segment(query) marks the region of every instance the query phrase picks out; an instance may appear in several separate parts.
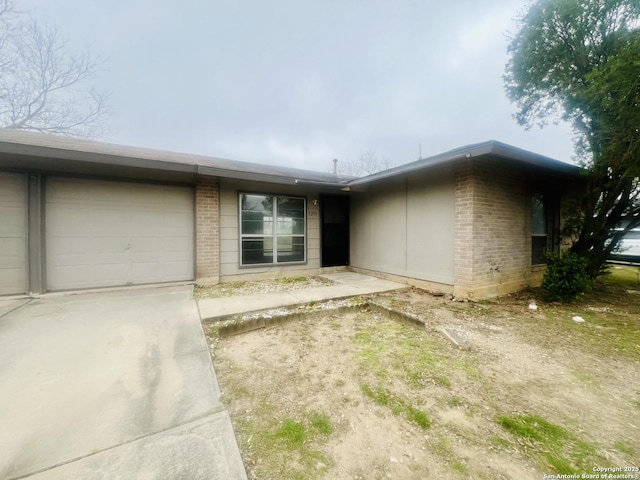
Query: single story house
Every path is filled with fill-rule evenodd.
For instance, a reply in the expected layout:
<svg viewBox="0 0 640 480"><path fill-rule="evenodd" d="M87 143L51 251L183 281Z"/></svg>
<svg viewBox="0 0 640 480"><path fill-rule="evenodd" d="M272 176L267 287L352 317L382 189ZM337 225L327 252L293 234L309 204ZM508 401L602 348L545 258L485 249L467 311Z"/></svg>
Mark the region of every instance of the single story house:
<svg viewBox="0 0 640 480"><path fill-rule="evenodd" d="M10 295L156 283L193 281L203 284L291 275L310 275L344 267L463 297L478 298L511 292L540 282L543 267L542 252L559 247L560 207L565 196L580 187L580 168L494 141L471 145L362 178L341 178L334 174L233 161L224 159L121 146L93 141L0 129L0 295Z"/></svg>

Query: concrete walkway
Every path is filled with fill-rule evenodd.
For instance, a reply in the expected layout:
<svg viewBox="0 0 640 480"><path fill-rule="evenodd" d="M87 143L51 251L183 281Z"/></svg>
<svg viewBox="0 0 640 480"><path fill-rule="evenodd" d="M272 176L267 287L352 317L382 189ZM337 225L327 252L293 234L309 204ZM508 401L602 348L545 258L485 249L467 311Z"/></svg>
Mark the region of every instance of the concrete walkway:
<svg viewBox="0 0 640 480"><path fill-rule="evenodd" d="M110 292L50 295L28 300L0 300L0 480L28 479L33 480L72 479L247 479L229 416L220 400L220 394L191 286L118 290Z"/></svg>
<svg viewBox="0 0 640 480"><path fill-rule="evenodd" d="M101 480L130 478L169 479L247 480L228 412L220 402L220 393L198 314L198 305L203 319L402 289L405 285L351 272L324 275L333 285L283 293L201 300L197 306L190 286L139 288L76 294L53 294L33 299L0 299L0 480L46 480L76 478Z"/></svg>
<svg viewBox="0 0 640 480"><path fill-rule="evenodd" d="M284 307L290 307L311 302L319 302L334 299L340 299L389 291L409 288L406 284L402 284L352 272L339 272L321 276L334 282L333 285L282 292L269 293L246 296L215 298L207 298L197 301L202 320L214 320L232 315L243 314L263 310Z"/></svg>

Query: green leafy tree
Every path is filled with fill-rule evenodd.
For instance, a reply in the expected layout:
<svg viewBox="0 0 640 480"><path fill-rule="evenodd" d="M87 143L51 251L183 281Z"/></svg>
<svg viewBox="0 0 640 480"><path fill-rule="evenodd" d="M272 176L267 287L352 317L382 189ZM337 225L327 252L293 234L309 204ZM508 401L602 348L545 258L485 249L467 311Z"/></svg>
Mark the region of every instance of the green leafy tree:
<svg viewBox="0 0 640 480"><path fill-rule="evenodd" d="M508 50L509 57L504 78L507 94L517 107L516 120L527 129L536 124L543 126L550 120L566 120L574 127L576 155L586 168L586 193L579 203L574 220L566 223L574 240L571 251L588 260L588 273L593 278L600 274L610 253L616 249L622 237L627 231L640 225L640 30L640 0L537 0L519 20L519 32L512 37Z"/></svg>

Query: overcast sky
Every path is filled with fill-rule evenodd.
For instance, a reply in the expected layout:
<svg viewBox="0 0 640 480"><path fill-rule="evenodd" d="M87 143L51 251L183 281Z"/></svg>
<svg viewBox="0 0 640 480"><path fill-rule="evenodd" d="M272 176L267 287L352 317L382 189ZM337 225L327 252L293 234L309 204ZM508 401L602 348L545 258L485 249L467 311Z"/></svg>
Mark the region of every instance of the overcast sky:
<svg viewBox="0 0 640 480"><path fill-rule="evenodd" d="M513 18L523 11L525 2L516 0L307 0L106 0L14 0L18 8L31 10L34 17L55 24L75 47L87 46L107 60L96 85L110 93L110 131L102 140L117 143L215 156L239 160L330 171L333 158L354 160L368 150L398 165L438 153L467 144L494 139L569 162L571 155L571 132L565 124L526 132L512 120L513 108L505 97L502 78L507 57L507 32L514 32Z"/></svg>

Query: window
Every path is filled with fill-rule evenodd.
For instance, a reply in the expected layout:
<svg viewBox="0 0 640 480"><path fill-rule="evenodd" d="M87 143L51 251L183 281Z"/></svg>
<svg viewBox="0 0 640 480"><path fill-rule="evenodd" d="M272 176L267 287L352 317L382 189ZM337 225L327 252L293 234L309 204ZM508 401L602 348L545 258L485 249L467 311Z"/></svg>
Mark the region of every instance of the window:
<svg viewBox="0 0 640 480"><path fill-rule="evenodd" d="M240 195L240 209L241 265L255 265L305 262L306 227L305 222L306 202L304 198L256 194L244 194Z"/></svg>
<svg viewBox="0 0 640 480"><path fill-rule="evenodd" d="M532 265L545 264L544 256L547 251L548 244L547 215L544 195L539 193L532 194L531 225L531 253Z"/></svg>

